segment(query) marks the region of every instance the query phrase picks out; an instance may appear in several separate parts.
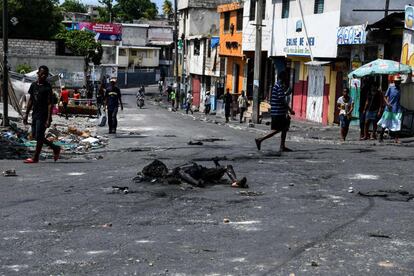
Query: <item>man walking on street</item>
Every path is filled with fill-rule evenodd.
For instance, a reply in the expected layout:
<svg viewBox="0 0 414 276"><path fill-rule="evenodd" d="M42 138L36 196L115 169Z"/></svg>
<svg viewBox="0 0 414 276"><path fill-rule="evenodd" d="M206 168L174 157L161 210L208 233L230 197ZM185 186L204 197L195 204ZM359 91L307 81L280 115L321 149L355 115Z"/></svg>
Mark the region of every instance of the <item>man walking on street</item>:
<svg viewBox="0 0 414 276"><path fill-rule="evenodd" d="M176 92L174 88L172 91L171 89L170 100L171 98L171 103L172 111L175 111L176 97Z"/></svg>
<svg viewBox="0 0 414 276"><path fill-rule="evenodd" d="M187 115L190 110L191 114L193 114L192 108L193 98L191 90L189 91L188 92L186 98L186 113Z"/></svg>
<svg viewBox="0 0 414 276"><path fill-rule="evenodd" d="M32 83L28 92L30 97L23 122L26 126L28 123L28 115L33 107L32 118L32 134L37 142L34 157L26 159L23 163L38 163L43 144L48 145L53 150L55 162L59 159L61 148L46 139L45 136L46 129L50 127L52 120L52 111L53 101L52 99L53 95L52 88L49 82L46 81L49 74L49 70L47 66L41 65L38 70L38 80Z"/></svg>
<svg viewBox="0 0 414 276"><path fill-rule="evenodd" d="M123 110L123 104L121 98L121 93L120 89L116 86L116 78L110 78L110 83L106 89L105 96L105 104L107 108L108 112L108 116L109 134L113 133L114 134L116 133L117 123L117 117L119 103L121 107L121 110Z"/></svg>
<svg viewBox="0 0 414 276"><path fill-rule="evenodd" d="M247 98L244 91L241 91L241 95L238 98L238 104L240 112L240 123L244 122L243 121L243 118L244 114L247 109Z"/></svg>
<svg viewBox="0 0 414 276"><path fill-rule="evenodd" d="M286 101L286 96L285 91L289 90L288 89L287 83L287 75L285 71L283 71L278 74L278 80L275 86L273 87L271 97L271 132L263 137L257 138L255 140L258 151L261 149L261 143L265 140L270 138L277 134L277 133L282 132L281 137L280 152L288 152L293 151L285 146L286 136L290 126L290 118L288 112L293 115L295 114Z"/></svg>
<svg viewBox="0 0 414 276"><path fill-rule="evenodd" d="M206 93L205 102L204 100L205 104L205 115L209 115L211 108L211 98L210 93L208 90Z"/></svg>
<svg viewBox="0 0 414 276"><path fill-rule="evenodd" d="M231 106L233 99L232 94L231 96L230 92L228 88L226 90L226 94L224 96L225 114L226 123L230 122L229 121L230 114L231 110Z"/></svg>

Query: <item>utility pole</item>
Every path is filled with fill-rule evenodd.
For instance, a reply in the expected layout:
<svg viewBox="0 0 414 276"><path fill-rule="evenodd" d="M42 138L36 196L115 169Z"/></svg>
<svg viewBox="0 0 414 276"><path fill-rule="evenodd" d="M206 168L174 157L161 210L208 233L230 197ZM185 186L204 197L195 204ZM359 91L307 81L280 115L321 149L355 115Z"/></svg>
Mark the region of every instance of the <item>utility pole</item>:
<svg viewBox="0 0 414 276"><path fill-rule="evenodd" d="M2 79L3 101L3 120L2 125L6 127L7 126L9 126L8 109L8 63L7 59L8 51L8 1L4 0L3 3L3 58L3 66Z"/></svg>
<svg viewBox="0 0 414 276"><path fill-rule="evenodd" d="M182 50L181 49L182 53L182 72L181 81L183 86L184 94L185 96L187 93L186 77L185 66L185 57L186 47L185 38L185 34L183 33L181 37L182 47L181 46Z"/></svg>
<svg viewBox="0 0 414 276"><path fill-rule="evenodd" d="M179 77L179 65L178 60L179 62L178 53L178 17L177 19L178 13L178 0L174 0L174 37L175 57L175 73L176 93L176 107L178 108L180 105L181 95Z"/></svg>
<svg viewBox="0 0 414 276"><path fill-rule="evenodd" d="M254 69L253 92L253 103L252 107L253 111L252 117L254 125L259 123L260 103L259 93L260 89L261 70L262 44L262 24L263 4L263 0L255 0L256 3L256 35L255 50Z"/></svg>
<svg viewBox="0 0 414 276"><path fill-rule="evenodd" d="M389 8L390 2L390 0L386 0L385 9L385 13L384 17L387 17L388 15Z"/></svg>

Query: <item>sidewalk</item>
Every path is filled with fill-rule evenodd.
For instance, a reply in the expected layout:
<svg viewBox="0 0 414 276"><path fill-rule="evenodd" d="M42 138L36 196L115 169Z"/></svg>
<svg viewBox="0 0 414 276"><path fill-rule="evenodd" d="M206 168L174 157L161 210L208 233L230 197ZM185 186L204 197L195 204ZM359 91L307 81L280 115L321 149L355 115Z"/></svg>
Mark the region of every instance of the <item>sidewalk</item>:
<svg viewBox="0 0 414 276"><path fill-rule="evenodd" d="M325 126L321 124L307 121L292 119L291 126L287 138L288 141L317 143L330 144L345 144L340 139L340 130L339 126ZM214 113L210 115L206 115L201 112L194 112L194 114L186 114L184 109L180 109L174 112L176 112L184 116L188 116L192 119L225 126L235 129L257 133L258 136L270 131L270 118L263 118L262 124L255 124L247 122L239 123L238 117L228 123L225 122L224 114L220 113ZM384 143L380 143L376 140L361 141L359 134L359 126L350 126L346 144L354 144L367 146L384 145L395 145L392 139L385 139ZM152 96L149 102L160 107L171 110L170 104L167 100L166 95L160 98L159 95L158 87L154 85L146 87L146 93L148 96ZM400 139L403 145L408 146L414 146L414 145L407 145L414 142L414 137Z"/></svg>

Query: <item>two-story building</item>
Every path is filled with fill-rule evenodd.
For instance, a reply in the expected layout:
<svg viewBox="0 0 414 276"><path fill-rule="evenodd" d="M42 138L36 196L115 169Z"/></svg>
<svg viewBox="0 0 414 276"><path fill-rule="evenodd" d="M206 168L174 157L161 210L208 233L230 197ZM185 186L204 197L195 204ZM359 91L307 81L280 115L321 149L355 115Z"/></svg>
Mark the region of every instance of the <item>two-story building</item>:
<svg viewBox="0 0 414 276"><path fill-rule="evenodd" d="M219 56L225 58L225 86L224 84L225 91L229 90L233 94L241 94L241 90L246 90L246 78L245 80L246 59L243 54L242 49L243 14L243 7L240 3L236 2L234 3L221 5L217 7L217 10L220 15L220 45Z"/></svg>
<svg viewBox="0 0 414 276"><path fill-rule="evenodd" d="M221 71L220 58L218 54L219 38L219 15L217 12L217 5L233 2L230 0L178 0L179 20L179 38L181 38L183 46L180 53L180 77L183 84L181 93L183 94L190 89L194 96L193 105L203 108L203 102L207 91L210 91L213 99L213 110L215 109L214 100L223 88L223 82L224 76L219 75Z"/></svg>

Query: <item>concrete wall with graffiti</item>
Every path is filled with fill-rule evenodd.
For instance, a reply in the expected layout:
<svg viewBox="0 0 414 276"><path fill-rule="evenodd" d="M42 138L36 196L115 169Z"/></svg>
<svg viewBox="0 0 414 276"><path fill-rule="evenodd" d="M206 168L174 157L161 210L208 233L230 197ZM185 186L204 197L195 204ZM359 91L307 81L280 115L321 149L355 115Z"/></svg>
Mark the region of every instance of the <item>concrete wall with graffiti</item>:
<svg viewBox="0 0 414 276"><path fill-rule="evenodd" d="M12 71L14 71L19 64L28 64L35 71L39 66L44 65L48 66L51 73L56 74L62 74L62 84L68 86L81 87L84 82L84 57L68 56L43 56L9 55L9 63Z"/></svg>

